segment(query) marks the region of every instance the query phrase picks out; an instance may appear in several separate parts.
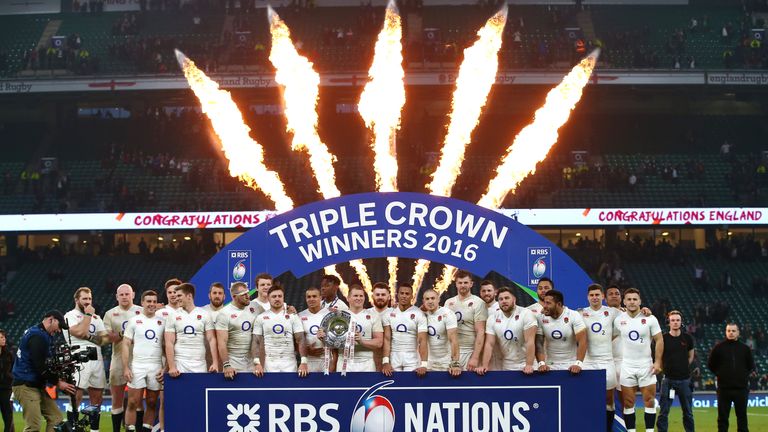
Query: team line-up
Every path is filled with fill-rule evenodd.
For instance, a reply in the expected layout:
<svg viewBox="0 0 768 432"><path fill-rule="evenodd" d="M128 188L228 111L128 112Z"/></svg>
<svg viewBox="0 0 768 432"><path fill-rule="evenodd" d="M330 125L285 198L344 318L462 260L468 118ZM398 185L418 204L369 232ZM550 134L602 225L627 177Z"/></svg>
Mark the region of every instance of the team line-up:
<svg viewBox="0 0 768 432"><path fill-rule="evenodd" d="M390 377L394 371L412 371L421 376L433 372L446 372L456 377L466 370L482 375L489 371L522 371L525 375L565 369L576 375L585 369L606 370L606 426L609 431L614 417L614 389L622 392L625 422L630 430L634 429L635 393L640 390L644 398L646 426L655 424L654 395L664 347L659 321L641 306L640 292L632 287L622 293L615 285L607 289L595 284L586 288L587 307L575 311L565 306L563 295L549 278L541 278L537 287L539 301L527 307L518 306L515 291L486 280L480 283L480 296L472 295L473 279L469 272L458 271L454 280L458 294L440 305L440 295L430 288L422 292L422 307L414 306L414 290L407 282L398 284L393 307L388 284L380 282L373 285L371 308L365 308L366 292L360 285L350 285L346 302L338 296L340 280L331 274L323 277L320 287L309 287L305 294L307 309L299 312L284 303L284 289L267 274L256 275L257 296L251 301L246 283L236 282L229 287L232 302L224 306L224 285L216 282L209 287L209 305L195 306L195 286L173 278L164 284L168 305L159 304L159 294L151 289L141 294L141 306L134 305L134 291L128 284L119 285L116 295L118 305L107 312L103 319L94 313L90 288L79 288L74 295L75 307L65 315L72 343L82 346L113 345L109 377L113 398L113 421L116 431L124 421L128 431L155 424L156 408L160 397L160 423L162 428L162 374L177 377L184 373L222 373L226 379L235 379L238 373L252 373L259 377L272 372L293 372L303 377L311 373L381 372ZM345 350L326 349L321 322L328 312L348 310L354 331ZM87 389L92 404L100 404L106 377L100 351L98 360L87 362L77 376L78 403ZM128 404L124 416L122 410L125 384L128 388ZM651 342L655 342L655 357L651 352ZM141 413L144 397L147 409Z"/></svg>

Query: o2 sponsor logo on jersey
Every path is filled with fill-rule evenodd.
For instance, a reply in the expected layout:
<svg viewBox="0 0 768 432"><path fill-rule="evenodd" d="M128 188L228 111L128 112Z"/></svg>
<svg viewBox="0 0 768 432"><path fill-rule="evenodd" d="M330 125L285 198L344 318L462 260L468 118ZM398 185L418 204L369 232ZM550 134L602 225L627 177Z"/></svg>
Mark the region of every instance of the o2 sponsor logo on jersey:
<svg viewBox="0 0 768 432"><path fill-rule="evenodd" d="M228 252L228 270L227 272L229 285L236 282L242 282L247 284L251 278L251 264L252 250L233 250Z"/></svg>
<svg viewBox="0 0 768 432"><path fill-rule="evenodd" d="M534 287L538 284L539 280L543 277L551 278L552 272L552 247L529 247L527 255L528 281L529 286Z"/></svg>

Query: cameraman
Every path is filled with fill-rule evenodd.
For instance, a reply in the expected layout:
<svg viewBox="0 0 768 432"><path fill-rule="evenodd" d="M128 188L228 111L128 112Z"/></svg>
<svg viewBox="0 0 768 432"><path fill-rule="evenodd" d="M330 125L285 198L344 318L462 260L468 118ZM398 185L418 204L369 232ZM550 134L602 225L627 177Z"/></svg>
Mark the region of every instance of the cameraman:
<svg viewBox="0 0 768 432"><path fill-rule="evenodd" d="M53 426L62 422L62 415L56 403L43 389L47 383L56 384L60 390L71 394L75 394L75 387L47 371L46 360L51 357L53 348L53 336L68 327L61 312L55 310L45 313L41 323L26 330L20 341L17 353L17 357L13 367L13 392L22 407L24 420L26 425L24 430L34 432L41 430L41 416L45 417L47 424L47 432L53 431Z"/></svg>

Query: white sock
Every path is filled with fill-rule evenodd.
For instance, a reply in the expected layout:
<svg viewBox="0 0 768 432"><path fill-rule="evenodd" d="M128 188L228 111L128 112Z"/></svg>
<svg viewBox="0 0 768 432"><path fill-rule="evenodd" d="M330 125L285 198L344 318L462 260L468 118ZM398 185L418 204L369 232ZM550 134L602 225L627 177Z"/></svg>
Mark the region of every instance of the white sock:
<svg viewBox="0 0 768 432"><path fill-rule="evenodd" d="M124 409L122 407L118 408L114 408L114 406L111 411L111 413L115 415L118 414L123 413Z"/></svg>
<svg viewBox="0 0 768 432"><path fill-rule="evenodd" d="M634 414L635 412L635 408L633 407L629 408L624 408L623 410L623 414Z"/></svg>

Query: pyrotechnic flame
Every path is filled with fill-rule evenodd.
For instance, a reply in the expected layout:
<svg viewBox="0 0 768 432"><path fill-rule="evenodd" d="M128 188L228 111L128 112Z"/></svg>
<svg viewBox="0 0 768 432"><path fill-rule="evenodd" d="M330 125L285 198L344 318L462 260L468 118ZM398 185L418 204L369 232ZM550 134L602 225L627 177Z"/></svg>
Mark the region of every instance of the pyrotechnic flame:
<svg viewBox="0 0 768 432"><path fill-rule="evenodd" d="M339 278L340 282L340 286L339 286L341 291L344 296L347 296L348 292L348 286L347 284L343 282L343 278L342 277L338 272L335 265L331 265L324 268L324 272L329 275L333 275Z"/></svg>
<svg viewBox="0 0 768 432"><path fill-rule="evenodd" d="M269 5L268 13L272 43L269 59L276 69L275 81L284 87L282 94L285 104L285 115L287 122L287 131L293 133L292 149L296 151L306 150L309 155L311 168L318 182L321 193L325 199L341 196L336 184L333 164L335 158L320 138L317 130L318 124L318 115L316 109L318 101L320 77L309 60L298 53L291 40L289 28Z"/></svg>
<svg viewBox="0 0 768 432"><path fill-rule="evenodd" d="M498 52L502 44L502 36L506 21L508 8L506 3L502 9L490 18L478 32L478 40L471 46L464 50L464 58L460 67L453 96L449 126L444 141L438 166L428 187L430 195L449 196L461 171L461 166L464 160L466 147L471 142L471 134L479 122L481 112L487 101L488 95L495 80L498 69ZM414 289L418 290L430 265L430 261L419 259L416 264L413 279Z"/></svg>
<svg viewBox="0 0 768 432"><path fill-rule="evenodd" d="M262 190L275 204L277 211L285 211L293 208L293 201L287 196L284 186L277 173L268 169L264 164L264 156L263 147L249 136L250 129L243 120L242 115L228 91L220 89L218 84L209 78L196 67L194 63L177 49L175 53L180 66L191 88L200 102L203 112L207 115L220 142L224 153L229 161L229 171L231 176L238 178L251 188Z"/></svg>
<svg viewBox="0 0 768 432"><path fill-rule="evenodd" d="M559 85L549 92L544 105L536 111L534 121L527 126L517 135L498 168L496 177L492 179L485 195L478 201L478 205L493 209L499 208L503 200L509 192L513 192L523 179L535 171L536 164L544 159L557 140L559 128L567 121L572 111L581 98L584 89L596 64L600 51L597 49L584 58L562 81ZM442 276L436 283L435 288L440 294L447 289L456 271L454 267L446 266Z"/></svg>
<svg viewBox="0 0 768 432"><path fill-rule="evenodd" d="M498 67L498 52L502 44L502 33L507 19L507 8L506 3L503 8L486 22L485 26L478 31L478 40L470 47L464 50L464 58L460 67L453 96L450 121L441 152L440 161L428 187L431 195L449 196L459 174L465 155L465 150L471 139L471 134L478 123L482 109L485 105L491 88L496 79Z"/></svg>
<svg viewBox="0 0 768 432"><path fill-rule="evenodd" d="M377 189L382 192L397 192L397 165L395 144L396 134L400 126L401 111L405 103L405 95L402 47L402 23L394 0L390 0L386 10L385 23L376 43L373 62L369 71L370 82L366 84L358 105L358 109L367 126L373 132L374 167Z"/></svg>
<svg viewBox="0 0 768 432"><path fill-rule="evenodd" d="M319 93L320 77L309 60L298 53L291 40L289 28L274 10L269 6L268 11L272 44L269 58L276 69L276 81L283 86L282 96L285 103L285 112L288 132L293 132L292 149L296 151L306 150L309 155L311 168L318 183L320 191L324 199L341 196L336 184L334 165L335 158L320 138L317 130L318 122L317 106ZM354 260L349 263L356 272L369 297L372 291L372 285L365 266L362 260ZM346 295L347 288L345 283L342 292ZM334 268L334 274L338 275Z"/></svg>
<svg viewBox="0 0 768 432"><path fill-rule="evenodd" d="M369 70L370 81L365 86L358 105L358 109L368 128L372 130L373 138L374 162L377 190L381 192L393 192L398 190L397 183L396 135L400 125L401 112L405 102L405 94L402 46L402 22L394 0L390 0L386 9L384 25L377 38L373 62ZM397 271L397 257L388 257L389 284L393 286Z"/></svg>
<svg viewBox="0 0 768 432"><path fill-rule="evenodd" d="M420 288L423 281L425 275L428 270L430 265L430 261L425 259L419 259L416 263L412 280L412 283L414 291L418 292Z"/></svg>
<svg viewBox="0 0 768 432"><path fill-rule="evenodd" d="M563 80L560 84L548 93L545 104L535 113L534 121L524 128L516 137L496 170L497 174L490 182L487 191L477 203L481 206L494 209L499 207L508 193L513 192L524 178L535 171L537 163L543 160L557 140L559 128L568 120L571 112L579 101L597 61L599 50L595 50L580 62Z"/></svg>
<svg viewBox="0 0 768 432"><path fill-rule="evenodd" d="M390 288L391 293L396 289L397 279L398 257L387 257L388 266L388 270L389 278L388 284Z"/></svg>
<svg viewBox="0 0 768 432"><path fill-rule="evenodd" d="M435 291L440 295L447 290L457 271L457 268L449 265L446 265L443 270L441 277L437 280L434 286Z"/></svg>

